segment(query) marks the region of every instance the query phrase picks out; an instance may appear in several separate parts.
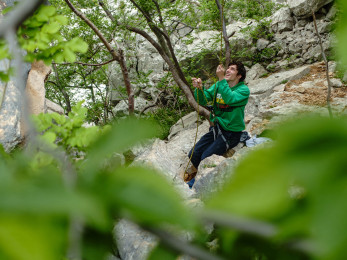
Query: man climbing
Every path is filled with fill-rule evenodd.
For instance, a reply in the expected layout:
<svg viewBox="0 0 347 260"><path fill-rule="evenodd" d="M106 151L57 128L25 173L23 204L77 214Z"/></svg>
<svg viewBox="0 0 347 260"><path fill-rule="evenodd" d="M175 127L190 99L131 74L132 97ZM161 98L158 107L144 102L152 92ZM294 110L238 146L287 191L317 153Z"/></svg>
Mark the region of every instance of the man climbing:
<svg viewBox="0 0 347 260"><path fill-rule="evenodd" d="M195 98L201 106L205 106L210 100L212 103L212 110L210 114L210 120L213 124L208 131L196 144L191 150L188 155L191 160L192 165L184 171L184 180L191 187L193 186L198 166L202 160L214 154L218 155L222 155L229 149L233 148L239 143L241 134L245 128L244 117L244 112L250 93L249 89L244 82L246 75L246 71L244 65L240 62L231 62L226 70L223 65L219 65L216 70L216 74L219 80L216 84L212 85L209 89L203 89L201 78L192 78L193 86L196 88L194 92Z"/></svg>

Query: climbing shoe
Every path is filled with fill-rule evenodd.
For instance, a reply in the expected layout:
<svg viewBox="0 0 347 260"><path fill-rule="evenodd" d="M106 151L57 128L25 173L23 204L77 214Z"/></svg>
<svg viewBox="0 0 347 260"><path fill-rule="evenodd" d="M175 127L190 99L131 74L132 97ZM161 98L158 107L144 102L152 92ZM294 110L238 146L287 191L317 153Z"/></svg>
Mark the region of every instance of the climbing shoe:
<svg viewBox="0 0 347 260"><path fill-rule="evenodd" d="M187 169L184 173L183 178L183 179L185 182L189 182L191 180L195 177L197 173L197 169L192 165L188 168Z"/></svg>

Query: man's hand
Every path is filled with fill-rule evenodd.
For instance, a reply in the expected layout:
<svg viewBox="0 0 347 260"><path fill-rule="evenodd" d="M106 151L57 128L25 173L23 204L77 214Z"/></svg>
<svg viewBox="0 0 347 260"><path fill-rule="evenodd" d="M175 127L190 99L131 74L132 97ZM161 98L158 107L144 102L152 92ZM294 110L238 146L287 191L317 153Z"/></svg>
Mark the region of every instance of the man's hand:
<svg viewBox="0 0 347 260"><path fill-rule="evenodd" d="M192 78L192 81L193 87L198 88L202 90L202 82L201 78Z"/></svg>
<svg viewBox="0 0 347 260"><path fill-rule="evenodd" d="M225 78L225 67L224 69L223 65L220 64L217 68L216 73L217 76L220 82L222 80Z"/></svg>

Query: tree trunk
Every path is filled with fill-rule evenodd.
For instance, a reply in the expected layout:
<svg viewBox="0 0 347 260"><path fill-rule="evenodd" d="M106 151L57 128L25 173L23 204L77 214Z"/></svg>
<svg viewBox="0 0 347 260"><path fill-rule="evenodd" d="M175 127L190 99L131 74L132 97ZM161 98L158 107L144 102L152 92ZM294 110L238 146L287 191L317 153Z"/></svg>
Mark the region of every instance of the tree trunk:
<svg viewBox="0 0 347 260"><path fill-rule="evenodd" d="M126 65L126 63L124 57L123 52L120 48L119 51L119 64L121 68L124 82L125 84L128 96L128 104L129 114L133 114L134 112L134 94L133 89L131 85L131 83L129 79L128 72Z"/></svg>
<svg viewBox="0 0 347 260"><path fill-rule="evenodd" d="M221 30L223 37L225 45L225 67L227 67L229 65L230 61L230 57L231 53L230 48L230 44L226 30L226 24L223 10L223 6L220 4L219 0L215 0L216 3L219 10L221 22L222 27Z"/></svg>

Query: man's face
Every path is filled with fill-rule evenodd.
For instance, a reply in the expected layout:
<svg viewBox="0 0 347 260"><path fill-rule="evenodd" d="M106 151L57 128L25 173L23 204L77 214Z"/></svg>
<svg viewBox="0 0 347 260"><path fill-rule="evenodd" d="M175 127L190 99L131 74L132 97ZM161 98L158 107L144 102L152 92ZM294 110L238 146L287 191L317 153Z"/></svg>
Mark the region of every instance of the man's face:
<svg viewBox="0 0 347 260"><path fill-rule="evenodd" d="M242 75L237 75L238 71L237 70L237 66L235 65L230 65L226 71L225 78L227 81L231 81L240 80L241 76Z"/></svg>

